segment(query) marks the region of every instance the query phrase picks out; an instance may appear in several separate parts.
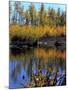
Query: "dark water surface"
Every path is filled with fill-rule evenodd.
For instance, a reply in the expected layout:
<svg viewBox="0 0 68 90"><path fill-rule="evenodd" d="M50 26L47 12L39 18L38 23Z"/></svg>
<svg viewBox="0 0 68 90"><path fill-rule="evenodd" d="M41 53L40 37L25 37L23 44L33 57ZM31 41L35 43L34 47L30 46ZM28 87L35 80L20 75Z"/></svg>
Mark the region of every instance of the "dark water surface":
<svg viewBox="0 0 68 90"><path fill-rule="evenodd" d="M57 86L66 85L66 51L64 50L62 50L54 48L35 48L27 49L23 48L22 50L16 49L11 49L10 52L9 70L10 71L9 74L9 88L21 88L36 87L40 87L53 86Z"/></svg>

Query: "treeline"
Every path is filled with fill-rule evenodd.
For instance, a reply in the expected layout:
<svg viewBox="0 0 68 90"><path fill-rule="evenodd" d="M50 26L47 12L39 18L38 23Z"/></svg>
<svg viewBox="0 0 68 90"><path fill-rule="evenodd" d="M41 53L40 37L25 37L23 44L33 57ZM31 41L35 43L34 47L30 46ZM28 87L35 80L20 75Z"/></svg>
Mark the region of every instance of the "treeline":
<svg viewBox="0 0 68 90"><path fill-rule="evenodd" d="M25 25L36 26L34 27L39 26L44 26L42 27L47 26L54 27L61 26L65 26L66 24L66 12L64 11L61 12L60 8L59 8L56 10L52 8L49 8L47 11L46 8L42 2L39 9L40 10L36 10L35 5L33 3L29 3L31 4L27 7L29 8L25 10L24 8L25 8L23 4L23 2L16 1L14 4L14 9L12 12L12 7L13 7L10 1L9 6L9 12L10 16L9 20L10 24L14 24Z"/></svg>

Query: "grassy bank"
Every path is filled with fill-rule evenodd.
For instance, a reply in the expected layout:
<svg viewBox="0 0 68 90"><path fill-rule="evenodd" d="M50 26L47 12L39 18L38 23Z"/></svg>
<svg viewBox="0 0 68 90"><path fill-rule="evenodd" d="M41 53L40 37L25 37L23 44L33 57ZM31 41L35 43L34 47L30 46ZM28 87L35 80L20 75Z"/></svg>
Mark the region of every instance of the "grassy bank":
<svg viewBox="0 0 68 90"><path fill-rule="evenodd" d="M39 40L42 38L47 37L52 37L65 36L65 27L47 27L49 26L41 27L42 26L38 27L26 26L22 26L15 24L17 25L10 25L9 29L10 28L9 34L10 32L10 40L11 42L13 38L16 37L21 38L23 41L23 39L28 40L34 41Z"/></svg>

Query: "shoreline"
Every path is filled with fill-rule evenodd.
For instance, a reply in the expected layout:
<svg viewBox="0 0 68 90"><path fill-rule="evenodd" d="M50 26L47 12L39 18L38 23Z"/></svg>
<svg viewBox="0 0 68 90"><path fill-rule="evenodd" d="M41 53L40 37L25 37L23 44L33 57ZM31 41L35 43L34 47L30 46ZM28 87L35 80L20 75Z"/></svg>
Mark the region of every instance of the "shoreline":
<svg viewBox="0 0 68 90"><path fill-rule="evenodd" d="M43 38L38 41L34 42L26 41L23 42L22 39L20 42L19 40L13 41L10 45L9 43L10 48L14 48L18 49L29 48L37 47L41 47L48 48L46 47L57 48L66 49L66 37L45 37L47 38Z"/></svg>

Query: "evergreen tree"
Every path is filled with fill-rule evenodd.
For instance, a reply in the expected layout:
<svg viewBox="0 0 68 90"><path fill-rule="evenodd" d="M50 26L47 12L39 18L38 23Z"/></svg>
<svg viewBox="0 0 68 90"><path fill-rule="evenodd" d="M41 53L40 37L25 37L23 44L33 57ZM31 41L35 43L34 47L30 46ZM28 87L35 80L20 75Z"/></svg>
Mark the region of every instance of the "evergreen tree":
<svg viewBox="0 0 68 90"><path fill-rule="evenodd" d="M30 16L31 25L35 25L35 19L36 13L35 8L33 3L31 3L29 7L29 18Z"/></svg>
<svg viewBox="0 0 68 90"><path fill-rule="evenodd" d="M46 25L45 24L45 19L46 15L44 7L44 4L42 3L40 8L39 15L39 24L42 26Z"/></svg>
<svg viewBox="0 0 68 90"><path fill-rule="evenodd" d="M12 11L11 2L9 2L9 23L11 23L11 15Z"/></svg>
<svg viewBox="0 0 68 90"><path fill-rule="evenodd" d="M48 11L48 23L50 27L51 25L51 27L56 25L56 14L54 9L53 8L49 8Z"/></svg>
<svg viewBox="0 0 68 90"><path fill-rule="evenodd" d="M62 26L66 25L66 16L65 12L62 12L60 19L60 25Z"/></svg>
<svg viewBox="0 0 68 90"><path fill-rule="evenodd" d="M25 17L26 21L25 24L28 25L29 25L29 13L27 9L25 12Z"/></svg>
<svg viewBox="0 0 68 90"><path fill-rule="evenodd" d="M29 3L31 4L29 5L27 10L24 11L24 9L22 5L24 4L18 1L17 0L14 4L14 8L15 6L13 13L12 20L11 20L13 23L14 24L18 23L19 24L23 24L21 23L25 24L24 23L27 25L29 25L29 24L33 26L43 26L48 25L52 27L62 26L66 25L66 12L61 12L59 7L57 11L52 8L49 8L48 11L45 10L44 5L45 4L41 3L40 9L38 12L35 8L35 5L33 3ZM11 11L12 8L11 7L11 3L9 3L10 7L9 5L9 15L10 13L9 22L10 22L11 14L12 9Z"/></svg>
<svg viewBox="0 0 68 90"><path fill-rule="evenodd" d="M60 12L60 8L58 8L56 15L56 27L59 26L60 26L60 22L61 22L60 18L61 14Z"/></svg>

